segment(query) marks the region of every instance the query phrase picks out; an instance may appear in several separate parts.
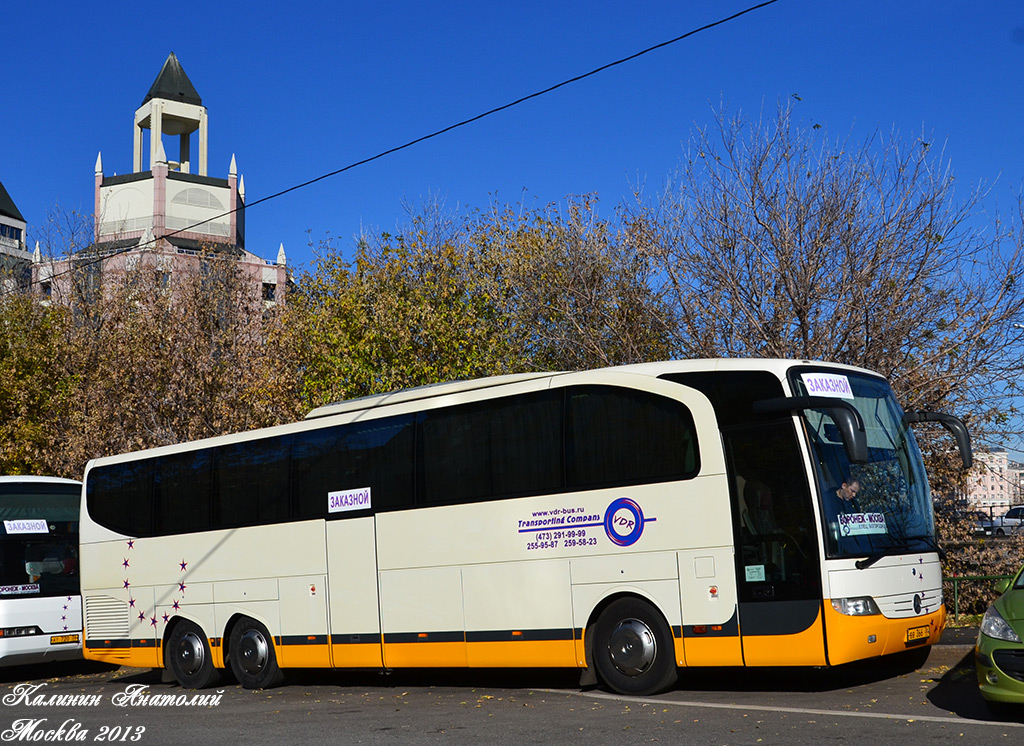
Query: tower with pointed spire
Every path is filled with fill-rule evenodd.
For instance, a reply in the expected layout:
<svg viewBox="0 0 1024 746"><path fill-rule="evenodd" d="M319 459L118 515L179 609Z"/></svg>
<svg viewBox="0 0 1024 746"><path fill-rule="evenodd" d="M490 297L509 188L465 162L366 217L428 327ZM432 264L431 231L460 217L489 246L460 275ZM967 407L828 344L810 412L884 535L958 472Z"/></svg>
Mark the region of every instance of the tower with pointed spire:
<svg viewBox="0 0 1024 746"><path fill-rule="evenodd" d="M101 266L101 273L146 262L165 275L195 270L198 255L212 253L241 262L263 299L282 300L288 277L282 249L277 262L267 261L245 250L244 189L233 154L226 178L208 176L208 110L175 54L171 52L134 116L132 173L105 175L102 153L97 156L95 168L95 244L86 250ZM57 278L65 274L52 267L38 269L39 280L46 288L48 276ZM167 157L170 150L176 159Z"/></svg>

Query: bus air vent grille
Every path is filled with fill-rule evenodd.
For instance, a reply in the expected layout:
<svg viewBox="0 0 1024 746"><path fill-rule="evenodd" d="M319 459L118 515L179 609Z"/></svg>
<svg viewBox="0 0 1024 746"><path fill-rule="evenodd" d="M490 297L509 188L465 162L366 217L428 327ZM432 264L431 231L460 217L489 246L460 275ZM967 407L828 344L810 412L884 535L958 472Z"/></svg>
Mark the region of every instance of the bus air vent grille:
<svg viewBox="0 0 1024 746"><path fill-rule="evenodd" d="M123 601L107 596L85 596L86 634L90 639L103 638L127 638L129 634L129 626L128 605Z"/></svg>

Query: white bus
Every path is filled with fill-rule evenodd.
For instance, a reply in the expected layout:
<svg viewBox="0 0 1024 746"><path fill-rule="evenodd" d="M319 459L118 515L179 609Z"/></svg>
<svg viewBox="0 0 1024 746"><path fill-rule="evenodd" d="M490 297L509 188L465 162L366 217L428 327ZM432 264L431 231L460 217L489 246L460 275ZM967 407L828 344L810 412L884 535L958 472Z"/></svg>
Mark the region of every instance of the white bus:
<svg viewBox="0 0 1024 746"><path fill-rule="evenodd" d="M929 486L909 421L938 420L954 432L969 463L970 440L958 419L933 413L903 414L884 379L868 371L835 365L777 360L708 360L657 363L572 373L536 373L430 386L321 407L300 423L95 460L86 467L81 537L86 658L135 666L169 668L183 687L207 687L225 667L248 689L276 684L283 668L578 667L583 685L599 682L622 693L651 693L672 685L680 666L826 666L902 651L936 642L946 621Z"/></svg>
<svg viewBox="0 0 1024 746"><path fill-rule="evenodd" d="M0 666L7 666L82 658L82 619L78 561L79 511L82 498L82 484L76 481L49 477L15 476L0 476L0 648Z"/></svg>

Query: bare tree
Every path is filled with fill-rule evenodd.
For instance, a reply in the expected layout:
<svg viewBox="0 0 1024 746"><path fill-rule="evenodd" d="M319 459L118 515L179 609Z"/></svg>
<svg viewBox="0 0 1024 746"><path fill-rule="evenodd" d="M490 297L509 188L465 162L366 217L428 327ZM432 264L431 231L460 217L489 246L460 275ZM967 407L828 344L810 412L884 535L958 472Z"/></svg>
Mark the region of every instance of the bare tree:
<svg viewBox="0 0 1024 746"><path fill-rule="evenodd" d="M797 127L791 109L783 107L774 119L752 121L720 111L714 128L696 131L676 180L657 201L632 207L625 219L634 247L658 261L657 288L669 301L676 318L675 348L680 356L765 356L839 361L871 368L889 377L906 407L952 409L968 417L976 435L997 437L1013 410L1006 384L1021 372L1023 346L1013 323L1024 317L1024 245L1001 225L978 221L980 194L954 195L954 178L947 161L925 140L875 136L864 142L830 141L821 129Z"/></svg>

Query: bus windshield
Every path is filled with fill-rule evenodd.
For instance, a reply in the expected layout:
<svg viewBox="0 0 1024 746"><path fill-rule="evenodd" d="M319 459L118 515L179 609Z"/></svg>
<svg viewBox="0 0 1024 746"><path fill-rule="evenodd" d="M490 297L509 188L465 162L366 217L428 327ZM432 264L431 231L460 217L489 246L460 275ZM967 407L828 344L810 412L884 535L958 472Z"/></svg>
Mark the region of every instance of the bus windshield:
<svg viewBox="0 0 1024 746"><path fill-rule="evenodd" d="M78 595L79 589L77 547L78 543L80 488L74 484L16 482L0 485L0 598Z"/></svg>
<svg viewBox="0 0 1024 746"><path fill-rule="evenodd" d="M826 551L829 558L865 557L878 558L885 555L934 550L936 545L930 492L919 449L887 382L880 378L862 374L801 368L790 373L797 395L835 397L853 405L864 421L869 460L863 464L851 464L836 425L824 411L807 410L804 419L815 465Z"/></svg>

